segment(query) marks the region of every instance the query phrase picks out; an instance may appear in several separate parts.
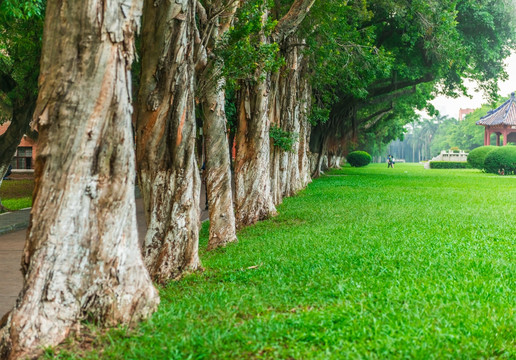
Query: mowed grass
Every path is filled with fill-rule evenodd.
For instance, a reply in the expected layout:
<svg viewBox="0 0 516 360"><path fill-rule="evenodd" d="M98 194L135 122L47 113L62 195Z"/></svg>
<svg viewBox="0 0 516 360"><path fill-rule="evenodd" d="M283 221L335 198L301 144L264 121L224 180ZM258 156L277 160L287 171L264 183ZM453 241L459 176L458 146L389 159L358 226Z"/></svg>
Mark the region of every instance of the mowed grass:
<svg viewBox="0 0 516 360"><path fill-rule="evenodd" d="M34 187L34 180L24 179L26 180L4 180L0 187L0 198L3 204L7 209L12 210L17 210L33 206L32 205L32 194Z"/></svg>
<svg viewBox="0 0 516 360"><path fill-rule="evenodd" d="M211 253L202 250L202 262L207 271L190 275L161 290L162 302L157 313L133 332L118 329L98 338L92 352L84 353L76 348L57 355L52 351L48 351L48 358L157 359L380 359L393 358L440 359L516 358L516 220L516 178L487 175L475 170L426 170L416 164L396 164L394 169L387 169L385 164L355 169L347 167L316 180L296 197L285 199L277 217L245 229L239 233L239 243ZM201 249L205 248L207 240L206 223L203 228Z"/></svg>

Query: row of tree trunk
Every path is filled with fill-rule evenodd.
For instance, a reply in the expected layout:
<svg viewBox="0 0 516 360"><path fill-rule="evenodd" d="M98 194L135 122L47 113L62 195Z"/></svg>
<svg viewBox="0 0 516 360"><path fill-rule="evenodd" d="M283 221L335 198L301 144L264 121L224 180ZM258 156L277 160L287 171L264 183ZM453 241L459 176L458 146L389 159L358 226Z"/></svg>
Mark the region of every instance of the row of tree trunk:
<svg viewBox="0 0 516 360"><path fill-rule="evenodd" d="M134 55L134 34L138 27L141 10L137 1L124 0L107 2L96 0L90 0L77 3L69 1L47 2L38 97L33 119L39 135L39 149L35 166L35 188L31 218L21 264L25 283L14 308L2 318L0 325L0 359L32 358L40 354L43 347L59 344L82 320L90 320L102 325L133 324L153 313L159 302L159 297L145 268L138 243L134 195L135 165L131 119L130 69Z"/></svg>
<svg viewBox="0 0 516 360"><path fill-rule="evenodd" d="M201 108L204 118L206 182L210 212L210 250L236 240L236 229L275 214L275 205L306 186L310 180L308 150L311 89L308 80L307 62L297 46L293 34L315 0L296 0L291 9L280 21L273 36L262 35L262 42L279 42L287 64L275 75L260 68L247 80L241 82L238 99L238 120L234 177L231 172L225 111L224 78L220 75L223 64L212 56L217 44L230 26L240 1L217 0L204 7L197 0L147 1L141 9L137 0L98 1L88 0L78 5L69 1L47 3L38 100L32 121L39 134L39 151L36 160L34 200L22 263L24 285L15 307L0 321L0 358L14 359L37 356L43 347L59 344L82 320L91 320L102 326L121 324L131 325L149 316L157 307L160 300L151 280L162 284L201 267L198 252L200 175L195 151L196 129L196 109ZM142 68L136 118L136 144L133 144L130 70L134 54L134 38L142 11ZM134 197L135 163L143 197L148 228L141 251L138 243ZM291 151L285 151L270 143L269 131L271 123L298 136Z"/></svg>

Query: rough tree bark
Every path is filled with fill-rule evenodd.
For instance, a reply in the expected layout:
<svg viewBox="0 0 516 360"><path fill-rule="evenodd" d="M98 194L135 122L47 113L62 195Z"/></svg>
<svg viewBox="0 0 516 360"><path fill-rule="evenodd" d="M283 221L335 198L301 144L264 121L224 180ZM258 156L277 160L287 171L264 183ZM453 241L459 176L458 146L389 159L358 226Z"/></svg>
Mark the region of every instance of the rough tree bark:
<svg viewBox="0 0 516 360"><path fill-rule="evenodd" d="M237 150L235 166L236 209L237 228L254 223L276 213L271 191L270 166L270 143L269 134L270 124L269 109L272 74L263 71L258 69L252 80L242 82L239 96L238 113L238 126L236 138L237 144ZM288 13L279 20L274 32L269 39L261 33L261 41L265 43L276 42L281 45L289 35L294 33L309 11L315 0L296 0L292 5ZM264 13L264 23L268 14Z"/></svg>
<svg viewBox="0 0 516 360"><path fill-rule="evenodd" d="M358 105L356 99L348 97L340 101L340 107L334 106L327 122L323 124L319 123L312 130L312 135L310 138L310 148L314 154L317 154L315 168L312 175L313 178L320 176L321 172L327 167L331 167L337 163L337 159L346 155L351 144L356 144L358 141L358 129L359 121L357 118L357 113Z"/></svg>
<svg viewBox="0 0 516 360"><path fill-rule="evenodd" d="M239 96L238 113L238 123L236 137L235 182L235 195L237 228L253 224L272 215L275 215L276 211L271 194L270 185L270 140L269 136L270 120L268 113L270 74L263 74L256 77L255 81L242 82Z"/></svg>
<svg viewBox="0 0 516 360"><path fill-rule="evenodd" d="M236 154L234 166L235 180L235 212L237 228L241 228L276 214L276 210L272 199L270 187L270 145L269 130L270 126L269 109L269 98L271 74L266 72L259 67L251 80L241 81L238 97L237 112L237 130L235 138L236 144ZM270 41L262 31L260 35L260 41L264 43ZM264 11L262 19L263 25L267 20L268 12Z"/></svg>
<svg viewBox="0 0 516 360"><path fill-rule="evenodd" d="M228 30L234 16L238 3L234 0L224 1L220 0L212 3L205 11L210 18L203 27L200 53L206 54L207 63L199 74L198 89L204 116L203 127L206 156L205 165L210 224L208 250L211 250L237 240L236 234L232 187L232 178L230 164L230 155L228 151L228 136L227 121L225 113L225 80L221 76L222 64L214 59L212 52L216 47L217 43Z"/></svg>
<svg viewBox="0 0 516 360"><path fill-rule="evenodd" d="M272 193L275 204L281 203L283 197L292 196L307 185L309 181L309 175L307 168L306 125L310 102L310 97L307 86L306 68L307 64L302 53L295 44L303 43L294 37L290 37L285 40L284 53L286 64L281 70L280 75L276 77L276 83L271 110L271 123L296 136L296 140L293 144L291 151L286 151L278 147L274 146L272 150L271 175Z"/></svg>
<svg viewBox="0 0 516 360"><path fill-rule="evenodd" d="M36 186L30 225L22 258L23 286L14 309L3 318L0 333L0 359L13 359L38 356L44 347L59 344L83 319L90 319L101 325L132 324L148 316L156 309L159 299L143 263L138 243L134 194L134 160L131 127L130 82L129 70L133 59L133 38L140 14L139 2L125 0L108 2L91 0L80 2L64 1L47 3L39 93L34 119L39 135L39 150L35 165Z"/></svg>
<svg viewBox="0 0 516 360"><path fill-rule="evenodd" d="M139 180L144 202L148 228L143 251L145 263L155 281L162 283L180 276L186 271L193 271L201 267L198 252L198 239L200 219L199 199L200 195L200 176L195 154L195 138L196 134L194 92L194 66L195 16L196 0L176 0L174 1L148 1L144 5L142 41L142 71L138 101L137 132L137 157Z"/></svg>
<svg viewBox="0 0 516 360"><path fill-rule="evenodd" d="M282 155L285 151L275 144L274 138L270 142L270 174L271 192L273 203L276 205L281 204L283 197L281 176L282 172L281 165ZM288 71L285 71L285 66L277 73L273 75L271 82L271 103L269 107L270 126L282 128L284 130L283 122L281 117L284 103L280 95L284 95L281 88L282 76L288 76Z"/></svg>
<svg viewBox="0 0 516 360"><path fill-rule="evenodd" d="M301 81L300 101L301 105L300 114L301 118L299 122L299 144L298 151L299 183L300 189L304 189L312 180L311 177L310 160L309 141L311 134L311 125L309 121L309 115L311 111L312 99L312 88L308 76L302 76ZM305 61L305 66L309 65Z"/></svg>

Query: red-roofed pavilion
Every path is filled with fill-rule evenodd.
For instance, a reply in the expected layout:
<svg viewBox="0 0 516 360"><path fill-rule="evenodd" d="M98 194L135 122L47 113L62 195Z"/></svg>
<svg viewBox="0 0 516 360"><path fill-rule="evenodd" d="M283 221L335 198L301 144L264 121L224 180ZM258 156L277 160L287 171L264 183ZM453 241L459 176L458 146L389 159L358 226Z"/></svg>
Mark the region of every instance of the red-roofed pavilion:
<svg viewBox="0 0 516 360"><path fill-rule="evenodd" d="M485 127L484 145L491 145L490 140L491 134L495 133L497 137L496 140L496 145L500 147L500 137L503 136L503 145L505 146L509 142L516 142L516 103L515 94L511 93L511 98L499 107L497 109L489 111L487 115L481 118L481 119L475 123Z"/></svg>

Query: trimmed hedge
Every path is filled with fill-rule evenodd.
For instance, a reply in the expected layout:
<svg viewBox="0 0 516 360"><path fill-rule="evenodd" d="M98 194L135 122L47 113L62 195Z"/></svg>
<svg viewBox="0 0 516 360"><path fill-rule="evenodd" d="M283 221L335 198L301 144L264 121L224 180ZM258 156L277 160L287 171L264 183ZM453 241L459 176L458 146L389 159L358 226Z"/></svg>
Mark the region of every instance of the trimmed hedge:
<svg viewBox="0 0 516 360"><path fill-rule="evenodd" d="M371 163L372 159L371 155L364 151L354 151L350 153L349 153L347 157L347 161L351 166L356 167L362 167L367 165Z"/></svg>
<svg viewBox="0 0 516 360"><path fill-rule="evenodd" d="M466 162L461 162L441 161L430 161L429 164L430 164L430 168L435 169L464 169L472 167Z"/></svg>
<svg viewBox="0 0 516 360"><path fill-rule="evenodd" d="M489 173L493 173L498 174L502 173L506 175L510 174L514 174L516 171L516 146L505 146L501 147L498 147L494 150L488 153L485 159L484 166L485 171Z"/></svg>
<svg viewBox="0 0 516 360"><path fill-rule="evenodd" d="M492 151L498 148L495 146L482 146L474 149L470 151L468 156L467 161L471 166L472 167L480 170L484 170L484 164L486 156Z"/></svg>

